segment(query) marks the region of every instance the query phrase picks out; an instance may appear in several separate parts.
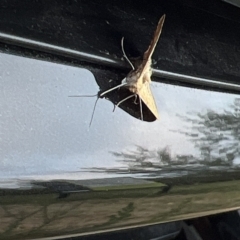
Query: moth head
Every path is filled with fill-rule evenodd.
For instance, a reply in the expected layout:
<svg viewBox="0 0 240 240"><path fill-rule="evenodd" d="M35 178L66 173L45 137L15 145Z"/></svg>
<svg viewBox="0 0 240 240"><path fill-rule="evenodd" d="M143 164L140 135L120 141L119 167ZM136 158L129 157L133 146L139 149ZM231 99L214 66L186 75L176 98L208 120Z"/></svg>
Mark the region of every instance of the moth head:
<svg viewBox="0 0 240 240"><path fill-rule="evenodd" d="M132 85L128 86L129 91L133 92L132 93L136 94L138 89L136 85Z"/></svg>

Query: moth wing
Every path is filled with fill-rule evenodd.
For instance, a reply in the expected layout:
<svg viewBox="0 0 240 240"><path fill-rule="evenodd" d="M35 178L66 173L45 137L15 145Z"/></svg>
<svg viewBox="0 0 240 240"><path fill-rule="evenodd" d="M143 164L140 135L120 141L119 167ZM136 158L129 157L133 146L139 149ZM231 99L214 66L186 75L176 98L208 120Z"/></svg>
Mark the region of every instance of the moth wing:
<svg viewBox="0 0 240 240"><path fill-rule="evenodd" d="M157 119L159 119L159 116L157 108L152 92L150 88L150 84L148 82L144 82L146 83L140 88L142 89L138 90L138 94L141 99L147 107L152 113L156 118Z"/></svg>
<svg viewBox="0 0 240 240"><path fill-rule="evenodd" d="M151 68L151 58L156 46L162 31L162 30L166 15L164 14L160 19L157 26L150 44L148 48L144 53L143 58L143 63L141 71L141 75L142 75Z"/></svg>
<svg viewBox="0 0 240 240"><path fill-rule="evenodd" d="M148 48L145 52L143 56L143 58L146 62L147 61L151 58L157 43L161 34L166 15L164 14L160 19L158 23L157 27L155 31L152 39L150 44Z"/></svg>

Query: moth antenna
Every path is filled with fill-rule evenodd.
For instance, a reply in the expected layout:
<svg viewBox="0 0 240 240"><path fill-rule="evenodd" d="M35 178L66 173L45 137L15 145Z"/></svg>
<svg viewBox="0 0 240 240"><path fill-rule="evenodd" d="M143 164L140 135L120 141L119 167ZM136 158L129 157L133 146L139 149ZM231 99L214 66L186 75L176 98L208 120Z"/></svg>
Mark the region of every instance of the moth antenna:
<svg viewBox="0 0 240 240"><path fill-rule="evenodd" d="M123 86L127 85L126 81L125 83L124 81L123 83L116 86L112 88L107 90L100 94L100 98L101 97L107 93L112 91Z"/></svg>
<svg viewBox="0 0 240 240"><path fill-rule="evenodd" d="M91 119L89 125L89 129L92 123L95 111L97 103L99 99L99 97L98 97L95 102L92 114Z"/></svg>
<svg viewBox="0 0 240 240"><path fill-rule="evenodd" d="M72 95L67 97L94 97L99 95L97 94L93 95Z"/></svg>
<svg viewBox="0 0 240 240"><path fill-rule="evenodd" d="M124 43L123 45L124 39L124 37L122 37L121 42L121 46L124 58L126 59L131 66L134 71L135 69L133 65L127 56L124 49Z"/></svg>
<svg viewBox="0 0 240 240"><path fill-rule="evenodd" d="M116 107L117 107L122 103L127 100L136 95L137 94L133 94L125 98L119 102L115 105L114 106L113 113L115 111Z"/></svg>
<svg viewBox="0 0 240 240"><path fill-rule="evenodd" d="M138 99L140 99L139 103L140 101L140 109L141 119L143 122L143 115L142 106L142 102L141 98Z"/></svg>

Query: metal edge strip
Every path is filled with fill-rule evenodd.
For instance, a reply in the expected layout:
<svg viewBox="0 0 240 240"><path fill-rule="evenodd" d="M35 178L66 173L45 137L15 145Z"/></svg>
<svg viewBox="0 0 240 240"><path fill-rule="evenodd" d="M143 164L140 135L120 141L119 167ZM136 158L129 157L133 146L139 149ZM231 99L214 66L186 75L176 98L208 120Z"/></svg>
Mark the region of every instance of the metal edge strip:
<svg viewBox="0 0 240 240"><path fill-rule="evenodd" d="M100 56L95 55L58 46L46 43L8 34L0 32L0 41L6 43L13 44L21 47L25 47L29 49L33 49L43 51L49 53L56 54L62 56L66 56L71 57L77 60L83 60L92 63L99 63L118 68L124 66L123 62ZM192 76L177 73L173 72L160 70L156 69L153 69L153 76L167 79L171 79L176 81L193 84L210 87L218 88L223 90L227 90L240 91L240 84L236 84L210 79Z"/></svg>

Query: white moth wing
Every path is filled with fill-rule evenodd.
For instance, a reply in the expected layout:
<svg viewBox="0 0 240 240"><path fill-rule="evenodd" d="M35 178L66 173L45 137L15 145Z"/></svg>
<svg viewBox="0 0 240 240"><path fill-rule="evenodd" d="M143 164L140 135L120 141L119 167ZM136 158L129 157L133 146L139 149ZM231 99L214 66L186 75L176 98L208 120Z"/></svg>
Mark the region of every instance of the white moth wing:
<svg viewBox="0 0 240 240"><path fill-rule="evenodd" d="M163 26L165 19L165 15L163 15L160 19L158 23L157 27L154 33L153 38L147 50L144 54L143 58L143 62L135 72L137 73L140 72L140 76L136 76L139 78L137 80L133 79L135 83L137 89L137 93L141 99L147 107L153 114L156 118L157 119L159 119L159 116L156 104L152 93L150 88L151 78L152 73L151 66L152 61L151 58L162 31Z"/></svg>
<svg viewBox="0 0 240 240"><path fill-rule="evenodd" d="M161 34L162 30L166 15L164 14L160 19L158 23L157 27L154 33L153 38L148 48L144 53L143 58L143 65L144 65L142 69L142 73L143 75L146 70L147 69L151 67L151 58L156 46Z"/></svg>
<svg viewBox="0 0 240 240"><path fill-rule="evenodd" d="M137 94L138 94L140 98L157 119L159 119L159 116L157 108L154 97L153 96L152 91L151 91L149 82L145 82L140 89L139 88Z"/></svg>

